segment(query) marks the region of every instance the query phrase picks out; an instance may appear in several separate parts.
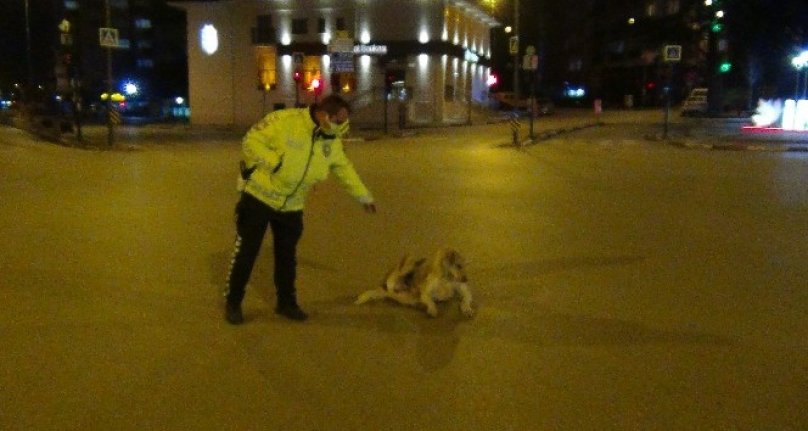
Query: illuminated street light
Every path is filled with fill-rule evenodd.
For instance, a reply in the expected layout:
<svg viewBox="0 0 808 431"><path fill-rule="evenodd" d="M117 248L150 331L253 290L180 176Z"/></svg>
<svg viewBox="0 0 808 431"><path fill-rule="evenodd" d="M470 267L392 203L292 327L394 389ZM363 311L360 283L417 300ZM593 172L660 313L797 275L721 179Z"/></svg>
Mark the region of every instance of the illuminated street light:
<svg viewBox="0 0 808 431"><path fill-rule="evenodd" d="M806 81L803 92L803 99L807 98L806 92L808 92L808 50L804 50L798 55L792 58L791 62L793 66L797 71L797 75L795 93L795 100L799 98L799 92L800 78L802 74L802 70L806 71L806 76L805 81Z"/></svg>
<svg viewBox="0 0 808 431"><path fill-rule="evenodd" d="M510 34L512 31L513 30L511 26L507 26L504 29L504 31L506 34Z"/></svg>
<svg viewBox="0 0 808 431"><path fill-rule="evenodd" d="M129 82L124 85L124 91L127 95L131 96L137 94L139 90L136 84L132 83L133 82Z"/></svg>

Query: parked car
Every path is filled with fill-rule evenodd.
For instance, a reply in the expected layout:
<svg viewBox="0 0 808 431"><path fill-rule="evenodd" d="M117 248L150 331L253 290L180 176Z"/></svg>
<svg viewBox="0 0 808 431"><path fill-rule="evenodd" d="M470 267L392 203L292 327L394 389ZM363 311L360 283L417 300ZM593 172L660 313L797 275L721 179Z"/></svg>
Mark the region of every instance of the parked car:
<svg viewBox="0 0 808 431"><path fill-rule="evenodd" d="M707 102L708 88L694 88L691 92L682 105L681 112L681 116L699 116L704 115L707 111L708 106Z"/></svg>

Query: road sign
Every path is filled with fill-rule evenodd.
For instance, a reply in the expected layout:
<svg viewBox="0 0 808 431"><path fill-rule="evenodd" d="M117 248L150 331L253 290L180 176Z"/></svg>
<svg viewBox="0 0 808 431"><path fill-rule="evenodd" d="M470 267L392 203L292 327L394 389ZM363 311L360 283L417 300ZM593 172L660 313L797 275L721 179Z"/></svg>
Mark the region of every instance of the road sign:
<svg viewBox="0 0 808 431"><path fill-rule="evenodd" d="M512 54L517 54L519 50L519 43L518 36L511 36L509 40L509 53Z"/></svg>
<svg viewBox="0 0 808 431"><path fill-rule="evenodd" d="M353 38L342 37L338 37L332 39L328 46L328 52L349 52L353 53L354 46L354 42Z"/></svg>
<svg viewBox="0 0 808 431"><path fill-rule="evenodd" d="M330 54L330 67L332 72L354 72L354 53L338 52L334 52Z"/></svg>
<svg viewBox="0 0 808 431"><path fill-rule="evenodd" d="M118 29L114 28L99 28L99 41L100 45L106 47L115 48L119 47L119 38Z"/></svg>
<svg viewBox="0 0 808 431"><path fill-rule="evenodd" d="M677 62L681 61L682 53L682 45L668 45L664 47L664 62Z"/></svg>
<svg viewBox="0 0 808 431"><path fill-rule="evenodd" d="M523 60L522 69L532 71L538 69L538 56L534 54L532 55L528 54L523 56Z"/></svg>

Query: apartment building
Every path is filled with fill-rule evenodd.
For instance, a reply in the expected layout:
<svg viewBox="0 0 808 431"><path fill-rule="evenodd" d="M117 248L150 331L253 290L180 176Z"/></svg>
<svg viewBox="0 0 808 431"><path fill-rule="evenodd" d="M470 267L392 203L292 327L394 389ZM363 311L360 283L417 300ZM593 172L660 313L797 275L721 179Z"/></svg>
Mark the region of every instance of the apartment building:
<svg viewBox="0 0 808 431"><path fill-rule="evenodd" d="M170 4L185 11L187 23L189 98L192 124L249 125L271 110L313 103L324 94L339 93L354 105L353 123L377 126L388 123L410 125L461 123L467 121L471 104L488 102L487 80L490 73L490 29L500 23L470 2L455 0L398 1L394 0L228 0L176 2Z"/></svg>

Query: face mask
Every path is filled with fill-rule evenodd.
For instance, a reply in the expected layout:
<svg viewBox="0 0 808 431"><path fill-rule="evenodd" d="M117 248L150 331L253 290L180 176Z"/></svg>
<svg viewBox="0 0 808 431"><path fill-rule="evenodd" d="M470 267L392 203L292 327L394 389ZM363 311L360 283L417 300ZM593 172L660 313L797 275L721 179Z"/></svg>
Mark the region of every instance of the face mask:
<svg viewBox="0 0 808 431"><path fill-rule="evenodd" d="M325 134L334 136L341 137L346 134L350 128L348 119L341 124L337 124L327 121L327 125L325 125L322 129Z"/></svg>

